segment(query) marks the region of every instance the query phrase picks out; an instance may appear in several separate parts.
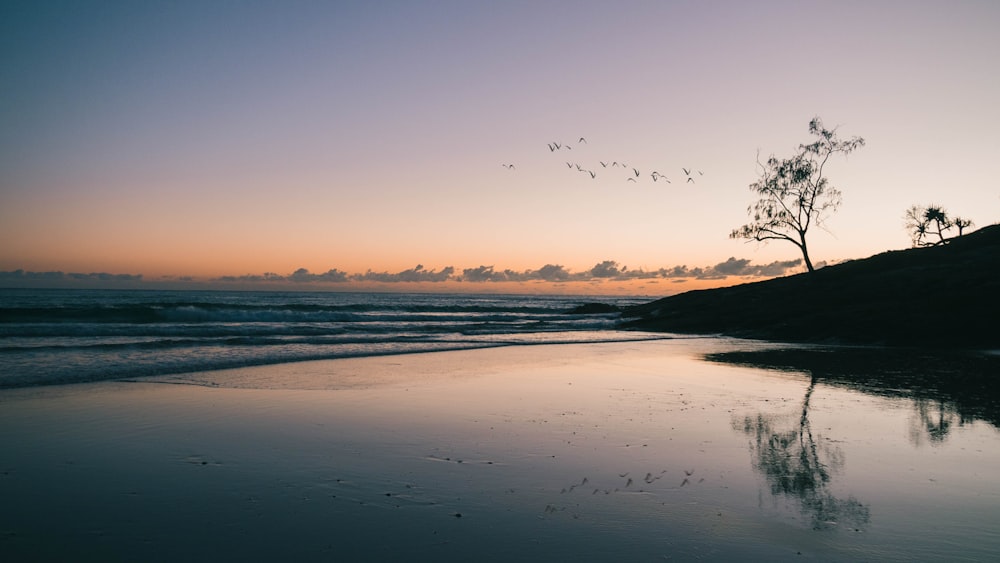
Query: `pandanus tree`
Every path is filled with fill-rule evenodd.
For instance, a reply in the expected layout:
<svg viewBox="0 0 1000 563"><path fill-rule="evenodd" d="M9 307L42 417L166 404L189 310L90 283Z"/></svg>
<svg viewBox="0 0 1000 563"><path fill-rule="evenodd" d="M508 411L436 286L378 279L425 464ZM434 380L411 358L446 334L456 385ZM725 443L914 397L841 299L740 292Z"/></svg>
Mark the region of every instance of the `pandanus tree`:
<svg viewBox="0 0 1000 563"><path fill-rule="evenodd" d="M948 243L951 239L950 235L953 228L957 230L957 236L962 236L965 229L974 225L972 221L961 217L951 217L943 207L934 204L923 207L916 205L910 207L904 215L905 225L911 237L913 247L937 246Z"/></svg>
<svg viewBox="0 0 1000 563"><path fill-rule="evenodd" d="M807 244L806 236L812 226L821 225L825 218L839 207L842 199L841 192L828 183L824 168L834 154L848 154L865 144L861 136L843 140L837 138L836 129L826 129L817 116L809 122L809 132L817 138L813 143L800 145L797 153L790 158L780 159L772 155L763 164L758 160L761 177L748 188L760 197L747 209L752 221L730 232L730 238L766 242L772 240L785 240L799 248L808 272L814 271Z"/></svg>

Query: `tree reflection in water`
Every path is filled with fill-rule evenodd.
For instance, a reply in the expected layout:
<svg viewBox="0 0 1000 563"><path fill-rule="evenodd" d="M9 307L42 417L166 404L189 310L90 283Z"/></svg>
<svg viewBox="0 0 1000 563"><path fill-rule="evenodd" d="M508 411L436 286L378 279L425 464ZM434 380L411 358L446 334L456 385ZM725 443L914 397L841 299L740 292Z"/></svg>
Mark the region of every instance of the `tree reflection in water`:
<svg viewBox="0 0 1000 563"><path fill-rule="evenodd" d="M913 400L914 416L911 421L910 438L915 445L922 445L927 439L932 445L943 442L955 427L981 420L1000 429L1000 355L958 350L921 350L866 347L797 347L764 350L724 352L706 355L706 360L770 369L803 373L815 382L884 397L908 399Z"/></svg>
<svg viewBox="0 0 1000 563"><path fill-rule="evenodd" d="M870 513L868 506L851 497L844 499L837 498L828 489L832 475L842 468L844 459L840 450L828 444L818 445L813 435L809 421L809 403L817 381L813 378L805 394L800 415L790 426L780 423L789 418L765 413L734 420L734 428L751 437L750 446L754 468L764 476L770 486L772 495L789 497L797 500L803 514L810 519L813 529L823 530L848 522L859 528L869 523Z"/></svg>
<svg viewBox="0 0 1000 563"><path fill-rule="evenodd" d="M943 443L955 427L980 420L1000 429L1000 355L960 350L923 350L868 347L802 347L724 352L705 355L707 360L754 367L803 373L810 379L798 419L762 413L734 420L734 428L751 437L750 447L755 469L764 475L775 496L795 497L816 528L822 529L847 520L861 526L869 521L869 508L853 498L837 499L828 490L831 477L842 468L844 461L840 450L827 444L817 445L809 424L809 403L816 384L820 383L878 396L913 400L914 410L909 432L911 441L918 446L928 441L933 445Z"/></svg>
<svg viewBox="0 0 1000 563"><path fill-rule="evenodd" d="M959 426L968 422L960 417L954 405L949 403L942 399L933 400L925 399L915 399L915 414L911 420L910 439L914 445L922 445L926 437L934 445L944 442L957 418Z"/></svg>

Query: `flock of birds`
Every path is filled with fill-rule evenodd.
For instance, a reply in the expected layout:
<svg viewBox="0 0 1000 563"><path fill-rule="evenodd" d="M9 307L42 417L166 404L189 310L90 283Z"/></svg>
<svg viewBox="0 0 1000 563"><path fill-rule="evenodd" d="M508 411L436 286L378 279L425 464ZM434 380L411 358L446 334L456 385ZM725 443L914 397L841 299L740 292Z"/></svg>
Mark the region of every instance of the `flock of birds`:
<svg viewBox="0 0 1000 563"><path fill-rule="evenodd" d="M600 169L596 166L585 166L578 162L564 161L569 170L587 175L592 179L596 179L599 174L614 173L628 182L638 183L642 179L648 175L654 183L661 180L669 184L673 182L664 174L657 170L653 170L647 173L622 161L612 160L599 160ZM683 183L696 183L695 178L704 175L703 171L681 166L683 173ZM546 143L550 153L573 150L573 145L567 142L553 142ZM504 163L500 165L506 169L512 171L517 169L513 163ZM586 137L580 137L576 146L587 144Z"/></svg>

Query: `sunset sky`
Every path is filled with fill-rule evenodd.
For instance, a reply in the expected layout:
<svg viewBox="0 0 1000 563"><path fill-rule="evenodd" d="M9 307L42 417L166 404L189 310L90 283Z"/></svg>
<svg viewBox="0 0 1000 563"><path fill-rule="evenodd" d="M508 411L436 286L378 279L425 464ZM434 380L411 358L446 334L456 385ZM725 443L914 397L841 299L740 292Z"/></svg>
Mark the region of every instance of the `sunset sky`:
<svg viewBox="0 0 1000 563"><path fill-rule="evenodd" d="M246 287L265 281L324 283L425 289L444 273L456 288L489 285L490 273L509 271L510 283L577 284L594 292L666 293L718 283L724 274L769 275L765 266L801 258L791 244L757 245L727 238L730 231L746 222L758 155L790 156L800 143L809 142L808 123L816 115L844 136L863 136L867 146L828 165L828 177L844 193L842 208L810 236L814 262L838 261L910 246L901 216L910 205L936 203L982 227L1000 221L1000 102L1000 3L895 1L405 2L232 2L5 1L0 9L0 269L0 285L30 285L58 273L103 274L142 277L142 284L194 282ZM633 272L675 271L683 276L600 275L611 267ZM599 161L625 163L643 172L638 182ZM655 169L673 182L651 181ZM553 141L574 147L550 151ZM596 179L566 163L595 171Z"/></svg>

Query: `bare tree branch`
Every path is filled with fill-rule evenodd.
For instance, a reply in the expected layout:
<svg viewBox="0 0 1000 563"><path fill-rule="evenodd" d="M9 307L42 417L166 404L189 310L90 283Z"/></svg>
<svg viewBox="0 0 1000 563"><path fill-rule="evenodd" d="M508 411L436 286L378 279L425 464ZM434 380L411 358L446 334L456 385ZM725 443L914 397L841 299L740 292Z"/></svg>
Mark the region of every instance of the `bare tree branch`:
<svg viewBox="0 0 1000 563"><path fill-rule="evenodd" d="M740 238L762 242L770 240L786 240L796 245L802 253L807 269L811 272L815 270L808 254L806 235L812 224L821 225L827 214L836 210L841 202L841 192L830 185L824 175L824 167L834 153L848 154L865 144L861 136L843 140L837 138L836 129L826 129L819 118L815 117L809 122L809 132L819 138L811 144L800 144L798 153L787 159L779 159L772 155L762 164L758 150L757 163L760 168L760 179L749 186L760 198L747 209L752 221L731 232L730 238Z"/></svg>

